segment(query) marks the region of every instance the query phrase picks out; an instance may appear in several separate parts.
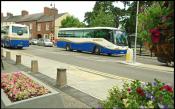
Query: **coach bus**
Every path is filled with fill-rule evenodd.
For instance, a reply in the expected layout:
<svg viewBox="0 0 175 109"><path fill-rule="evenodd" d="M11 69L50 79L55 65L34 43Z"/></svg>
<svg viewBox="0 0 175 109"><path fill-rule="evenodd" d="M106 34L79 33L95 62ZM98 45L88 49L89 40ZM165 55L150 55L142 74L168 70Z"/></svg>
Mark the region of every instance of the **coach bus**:
<svg viewBox="0 0 175 109"><path fill-rule="evenodd" d="M58 38L56 44L57 47L61 48L65 48L65 49L70 51L73 50L89 52L96 54L105 54L110 55L117 54L126 54L128 47L128 45L127 36L125 32L116 28L108 27L93 27L91 28L60 28L58 34Z"/></svg>
<svg viewBox="0 0 175 109"><path fill-rule="evenodd" d="M5 25L1 27L1 46L7 48L20 48L22 49L24 47L29 47L29 30L28 26L20 24L8 24L10 25Z"/></svg>

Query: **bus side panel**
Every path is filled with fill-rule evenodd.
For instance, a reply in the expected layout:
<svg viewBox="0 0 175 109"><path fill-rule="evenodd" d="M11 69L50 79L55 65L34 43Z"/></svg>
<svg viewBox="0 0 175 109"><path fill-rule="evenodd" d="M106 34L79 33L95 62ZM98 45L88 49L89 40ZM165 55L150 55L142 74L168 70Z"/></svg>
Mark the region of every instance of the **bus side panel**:
<svg viewBox="0 0 175 109"><path fill-rule="evenodd" d="M95 44L91 43L70 43L70 45L71 49L84 51L91 52L93 51Z"/></svg>
<svg viewBox="0 0 175 109"><path fill-rule="evenodd" d="M101 48L101 53L108 54L126 54L127 50L113 50L102 47Z"/></svg>
<svg viewBox="0 0 175 109"><path fill-rule="evenodd" d="M65 48L68 43L69 42L61 41L57 41L56 46L57 44L57 47L61 48Z"/></svg>
<svg viewBox="0 0 175 109"><path fill-rule="evenodd" d="M29 40L10 40L10 47L15 47L13 48L20 47L29 47Z"/></svg>

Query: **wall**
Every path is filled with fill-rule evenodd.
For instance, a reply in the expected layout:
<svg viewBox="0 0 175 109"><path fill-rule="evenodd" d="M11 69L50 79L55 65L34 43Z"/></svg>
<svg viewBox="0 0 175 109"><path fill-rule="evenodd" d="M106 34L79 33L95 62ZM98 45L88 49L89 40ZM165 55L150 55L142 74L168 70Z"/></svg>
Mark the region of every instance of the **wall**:
<svg viewBox="0 0 175 109"><path fill-rule="evenodd" d="M65 20L67 16L71 16L69 15L71 14L67 13L57 19L55 21L55 30L54 28L55 32L55 37L57 37L58 31L61 25L61 22L64 18Z"/></svg>

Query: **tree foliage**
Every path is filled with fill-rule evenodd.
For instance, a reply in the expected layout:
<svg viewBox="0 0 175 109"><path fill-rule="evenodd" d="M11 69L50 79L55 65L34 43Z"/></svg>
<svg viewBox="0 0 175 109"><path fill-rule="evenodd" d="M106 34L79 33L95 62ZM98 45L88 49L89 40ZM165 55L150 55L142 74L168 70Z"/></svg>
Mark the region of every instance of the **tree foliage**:
<svg viewBox="0 0 175 109"><path fill-rule="evenodd" d="M160 2L155 2L149 7L139 14L139 20L138 31L139 35L145 42L149 44L148 48L153 50L153 51L157 57L165 58L163 59L168 62L175 61L173 60L174 58L174 1L158 1Z"/></svg>
<svg viewBox="0 0 175 109"><path fill-rule="evenodd" d="M64 28L69 27L83 27L86 25L84 23L80 22L78 18L76 18L73 16L68 16L67 18L61 21L61 25L63 25L60 27Z"/></svg>
<svg viewBox="0 0 175 109"><path fill-rule="evenodd" d="M115 15L113 13L114 6L113 6L111 1L97 1L94 7L92 12L86 12L85 14L85 18L84 20L88 25L89 26L93 27L98 26L104 26L115 27Z"/></svg>

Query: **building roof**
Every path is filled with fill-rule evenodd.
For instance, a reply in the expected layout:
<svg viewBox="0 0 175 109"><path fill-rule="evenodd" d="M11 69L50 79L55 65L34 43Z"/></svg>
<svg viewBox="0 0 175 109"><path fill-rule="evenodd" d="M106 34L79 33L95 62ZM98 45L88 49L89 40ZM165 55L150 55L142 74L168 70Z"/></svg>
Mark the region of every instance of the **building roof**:
<svg viewBox="0 0 175 109"><path fill-rule="evenodd" d="M10 16L5 16L7 17L2 17L1 20L1 22L3 22L7 21Z"/></svg>
<svg viewBox="0 0 175 109"><path fill-rule="evenodd" d="M21 16L19 15L17 16L11 16L4 21L9 22L15 22L19 20L20 20Z"/></svg>
<svg viewBox="0 0 175 109"><path fill-rule="evenodd" d="M45 15L41 17L37 22L41 22L52 21L54 20L54 16L49 16ZM68 13L61 13L56 15L55 14L55 19L60 17Z"/></svg>
<svg viewBox="0 0 175 109"><path fill-rule="evenodd" d="M42 13L35 13L37 14L32 14L24 16L21 16L20 20L17 22L28 21L38 20L43 16L45 15Z"/></svg>
<svg viewBox="0 0 175 109"><path fill-rule="evenodd" d="M54 16L43 15L45 14L43 13L35 13L37 14L32 14L23 16L21 15L13 16L9 16L3 17L1 18L1 22L21 22L28 21L32 21L37 20L35 21L40 22L53 21L54 19ZM55 17L56 18L58 18L68 13L59 13L61 14L57 14Z"/></svg>

